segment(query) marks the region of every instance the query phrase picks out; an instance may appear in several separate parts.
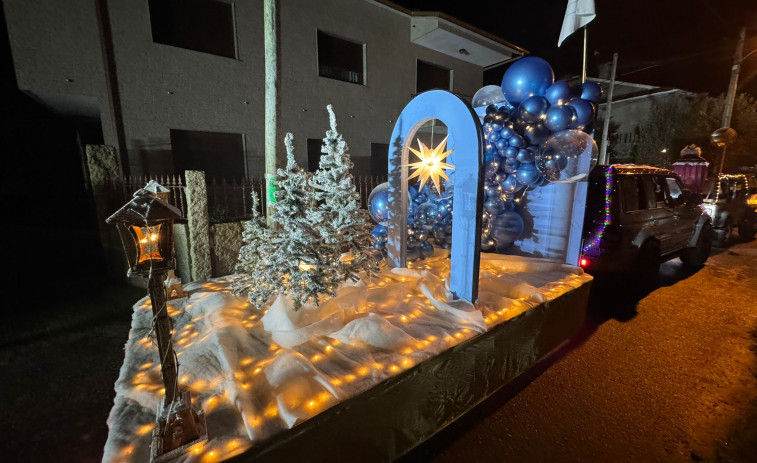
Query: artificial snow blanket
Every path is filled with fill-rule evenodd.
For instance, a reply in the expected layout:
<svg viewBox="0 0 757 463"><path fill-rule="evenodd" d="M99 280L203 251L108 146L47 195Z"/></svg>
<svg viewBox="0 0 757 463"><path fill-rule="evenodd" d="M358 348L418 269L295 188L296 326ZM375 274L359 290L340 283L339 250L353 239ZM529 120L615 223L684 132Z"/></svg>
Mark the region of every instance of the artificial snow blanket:
<svg viewBox="0 0 757 463"><path fill-rule="evenodd" d="M454 299L446 286L450 260L441 254L399 270L384 266L377 277L343 285L335 296L317 307L305 306L295 313L289 300L280 297L258 310L244 298L231 295L229 278L191 283L184 288L189 297L169 302L169 312L174 322L174 347L178 355L180 386L191 391L194 407L206 412L209 440L191 448L176 461L189 462L219 461L241 452L306 419L476 335L584 284L592 278L579 268L554 261L493 254L481 254L479 300L474 304ZM110 430L102 461L149 461L150 436L162 390L158 352L151 335L152 314L149 298L136 303L125 358L116 386L116 397L108 421Z"/></svg>

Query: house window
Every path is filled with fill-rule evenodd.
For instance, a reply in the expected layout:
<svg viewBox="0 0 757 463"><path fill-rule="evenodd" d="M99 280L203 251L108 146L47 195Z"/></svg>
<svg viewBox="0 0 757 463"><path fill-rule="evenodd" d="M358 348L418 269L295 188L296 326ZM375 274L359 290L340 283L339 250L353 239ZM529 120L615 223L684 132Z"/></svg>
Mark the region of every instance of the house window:
<svg viewBox="0 0 757 463"><path fill-rule="evenodd" d="M452 90L451 79L451 70L419 60L417 60L416 87L416 93L420 93L432 89Z"/></svg>
<svg viewBox="0 0 757 463"><path fill-rule="evenodd" d="M208 180L214 179L219 180L240 180L246 177L245 161L244 138L242 134L170 129L171 147L176 171L180 174L187 170L199 170L204 171Z"/></svg>
<svg viewBox="0 0 757 463"><path fill-rule="evenodd" d="M365 59L365 44L354 42L330 35L319 30L317 33L317 40L319 76L357 84L363 85L365 81L364 69Z"/></svg>
<svg viewBox="0 0 757 463"><path fill-rule="evenodd" d="M322 155L321 149L323 144L323 139L307 139L307 151L308 159L307 168L308 172L314 172L318 170L320 159Z"/></svg>
<svg viewBox="0 0 757 463"><path fill-rule="evenodd" d="M231 58L237 58L233 4L219 1L207 0L148 0L153 43L154 42Z"/></svg>

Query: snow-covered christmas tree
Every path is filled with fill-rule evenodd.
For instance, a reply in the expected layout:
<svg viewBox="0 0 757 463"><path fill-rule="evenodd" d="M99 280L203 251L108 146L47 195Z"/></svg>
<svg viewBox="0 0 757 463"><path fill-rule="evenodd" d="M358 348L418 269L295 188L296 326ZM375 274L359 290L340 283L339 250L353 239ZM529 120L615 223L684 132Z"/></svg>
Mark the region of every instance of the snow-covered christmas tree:
<svg viewBox="0 0 757 463"><path fill-rule="evenodd" d="M337 284L348 279L356 280L361 269L370 275L376 271L376 260L368 256L364 251L371 247L370 226L367 211L360 208L360 201L351 172L353 165L349 157L347 144L337 130L336 118L331 104L326 107L329 115L330 128L326 133L321 150L323 154L320 159L318 170L310 180L310 184L314 190L317 206L312 213L317 231L325 243L331 247L332 254L331 259L338 262L339 271L333 284Z"/></svg>
<svg viewBox="0 0 757 463"><path fill-rule="evenodd" d="M237 264L235 268L235 277L232 283L235 294L247 294L251 303L259 307L279 288L269 284L260 283L253 279L253 272L259 267L266 267L270 265L269 260L275 249L272 243L274 232L266 227L265 220L258 210L260 200L254 189L251 194L252 204L252 218L244 224L244 228L242 236L244 244L240 250Z"/></svg>

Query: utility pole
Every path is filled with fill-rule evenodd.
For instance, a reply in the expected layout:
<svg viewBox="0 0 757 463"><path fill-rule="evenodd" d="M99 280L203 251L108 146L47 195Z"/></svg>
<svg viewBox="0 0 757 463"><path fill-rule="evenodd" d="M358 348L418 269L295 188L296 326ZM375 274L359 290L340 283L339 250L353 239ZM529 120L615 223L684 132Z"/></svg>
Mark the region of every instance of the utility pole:
<svg viewBox="0 0 757 463"><path fill-rule="evenodd" d="M279 0L264 0L263 5L264 35L265 114L265 140L264 144L266 183L265 203L267 207L266 214L269 218L269 225L271 224L270 219L274 211L272 201L272 176L276 176L277 167L283 167L285 163L285 157L281 145L284 139L280 137L280 97L279 93L281 77L279 49L280 39L280 27Z"/></svg>
<svg viewBox="0 0 757 463"><path fill-rule="evenodd" d="M615 82L618 58L618 53L614 53L611 74L610 85L608 93L606 110L603 123L603 129L600 153L598 163L601 165L609 164L609 160L607 154L607 150L609 131L609 127Z"/></svg>
<svg viewBox="0 0 757 463"><path fill-rule="evenodd" d="M731 79L729 85L728 92L726 96L724 110L721 127L730 127L731 123L733 109L736 93L738 80L741 64L743 60L742 55L744 42L745 40L746 28L742 27L740 31L739 38L737 45L732 68Z"/></svg>

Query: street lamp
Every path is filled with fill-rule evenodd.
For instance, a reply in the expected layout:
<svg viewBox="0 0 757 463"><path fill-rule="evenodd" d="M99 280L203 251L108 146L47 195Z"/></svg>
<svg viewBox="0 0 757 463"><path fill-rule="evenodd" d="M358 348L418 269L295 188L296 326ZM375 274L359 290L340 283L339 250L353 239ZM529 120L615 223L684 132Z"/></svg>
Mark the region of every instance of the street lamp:
<svg viewBox="0 0 757 463"><path fill-rule="evenodd" d="M173 224L186 222L178 209L162 200L153 192L143 188L136 192L130 201L105 220L110 224L115 224L119 233L129 265L128 276L140 276L148 278L148 288L152 306L153 320L153 329L156 334L165 395L157 417L157 425L153 431L151 449L151 461L164 461L181 453L185 448L207 438L207 427L203 413L193 411L189 391L179 392L177 363L172 344L172 324L167 312L165 282L166 274L176 268L173 241Z"/></svg>

